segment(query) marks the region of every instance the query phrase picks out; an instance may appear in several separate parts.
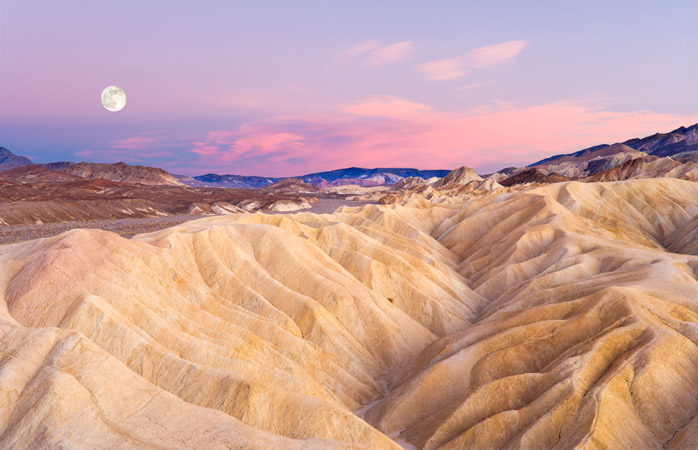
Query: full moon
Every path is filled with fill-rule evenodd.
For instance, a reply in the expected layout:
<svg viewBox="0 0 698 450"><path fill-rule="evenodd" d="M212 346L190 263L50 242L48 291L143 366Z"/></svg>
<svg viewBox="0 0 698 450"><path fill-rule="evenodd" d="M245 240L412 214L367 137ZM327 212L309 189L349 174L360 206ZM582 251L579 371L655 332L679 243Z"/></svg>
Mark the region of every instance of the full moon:
<svg viewBox="0 0 698 450"><path fill-rule="evenodd" d="M123 89L117 86L107 86L102 92L101 97L101 101L104 108L110 111L118 111L124 108L126 101L126 95Z"/></svg>

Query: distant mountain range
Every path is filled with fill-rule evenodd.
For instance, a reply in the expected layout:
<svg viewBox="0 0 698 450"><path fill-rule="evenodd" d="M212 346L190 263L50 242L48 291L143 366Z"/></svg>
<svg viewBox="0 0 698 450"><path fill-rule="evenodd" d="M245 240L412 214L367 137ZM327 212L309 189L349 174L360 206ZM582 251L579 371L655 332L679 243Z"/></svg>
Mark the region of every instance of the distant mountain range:
<svg viewBox="0 0 698 450"><path fill-rule="evenodd" d="M254 176L230 175L221 175L211 173L194 177L179 175L174 175L174 177L183 184L195 187L216 187L239 188L262 188L282 179L280 178Z"/></svg>
<svg viewBox="0 0 698 450"><path fill-rule="evenodd" d="M698 124L687 127L681 127L668 133L659 133L643 138L634 138L621 143L599 145L568 154L555 155L536 162L524 168L507 168L493 175L496 179L510 185L531 182L551 182L567 179L593 178L606 179L611 176L629 176L630 171L638 177L645 173L659 174L663 170L674 173L680 173L672 162L698 164ZM101 178L112 181L150 185L241 188L260 189L278 182L285 178L211 173L194 177L167 173L164 169L119 163L113 164L91 163L55 162L38 165L45 168L86 178ZM434 177L441 178L449 174L450 170L421 170L410 168L367 168L352 167L315 173L292 177L299 181L323 188L348 185L369 186L393 185L406 178L416 177L426 180ZM17 155L0 146L0 171L33 164L29 158ZM608 175L600 175L619 166L625 167ZM663 161L668 156L671 160ZM513 179L504 182L508 177Z"/></svg>
<svg viewBox="0 0 698 450"><path fill-rule="evenodd" d="M421 170L410 168L375 168L371 169L354 167L314 173L293 177L289 177L320 187L327 187L347 185L357 185L367 187L381 185L391 185L407 177L418 176L423 178L442 177L449 173L449 170ZM178 181L191 186L228 187L235 188L261 188L277 182L285 178L273 177L230 175L221 175L211 173L204 175L192 177L175 175Z"/></svg>
<svg viewBox="0 0 698 450"><path fill-rule="evenodd" d="M424 178L439 177L443 177L448 174L451 170L421 170L410 168L378 168L370 169L355 167L315 173L295 177L303 180L304 182L323 187L344 185L349 184L356 184L360 186L372 186L396 183L404 178L418 176Z"/></svg>
<svg viewBox="0 0 698 450"><path fill-rule="evenodd" d="M121 163L108 164L82 162L78 163L64 161L39 164L37 166L86 178L100 178L113 181L151 185L185 185L193 187L214 187L259 189L282 180L287 177L242 176L230 174L222 175L211 173L194 177L183 175L171 174L159 168ZM423 178L442 177L449 173L449 170L421 170L410 168L366 168L352 167L343 169L308 174L292 178L320 187L327 187L349 185L370 186L391 185L407 177L419 176ZM16 155L7 149L0 146L0 171L35 164L28 158Z"/></svg>

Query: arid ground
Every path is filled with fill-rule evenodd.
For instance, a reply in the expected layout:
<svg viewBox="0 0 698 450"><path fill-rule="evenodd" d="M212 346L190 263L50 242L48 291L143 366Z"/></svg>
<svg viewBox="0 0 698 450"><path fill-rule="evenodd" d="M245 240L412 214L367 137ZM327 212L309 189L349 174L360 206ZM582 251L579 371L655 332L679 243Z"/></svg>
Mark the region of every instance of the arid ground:
<svg viewBox="0 0 698 450"><path fill-rule="evenodd" d="M75 229L48 238L0 246L0 448L344 448L399 449L566 448L697 448L698 440L698 184L689 181L665 178L596 183L566 182L518 189L498 188L461 194L430 191L404 193L393 203L346 207L325 215L303 212L279 215L240 213L198 219L129 239L105 230Z"/></svg>
<svg viewBox="0 0 698 450"><path fill-rule="evenodd" d="M76 228L91 229L98 229L110 231L125 237L130 237L136 234L156 231L191 220L199 219L203 215L172 215L170 216L112 219L108 220L91 220L58 222L43 224L8 225L0 227L0 244L14 243L34 239L51 236ZM331 213L339 207L344 206L357 206L367 204L367 202L338 199L319 198L316 202L312 203L308 211L318 214L326 214ZM266 211L266 214L288 214L293 211Z"/></svg>

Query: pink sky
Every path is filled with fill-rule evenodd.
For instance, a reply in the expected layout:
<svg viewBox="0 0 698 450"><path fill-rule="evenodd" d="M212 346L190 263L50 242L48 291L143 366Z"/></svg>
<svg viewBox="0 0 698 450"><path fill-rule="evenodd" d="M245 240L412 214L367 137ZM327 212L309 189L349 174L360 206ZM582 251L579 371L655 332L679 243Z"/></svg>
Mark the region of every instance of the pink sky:
<svg viewBox="0 0 698 450"><path fill-rule="evenodd" d="M30 0L4 3L0 26L0 145L43 162L62 160L140 163L192 175L209 172L277 176L288 176L352 166L451 169L465 164L481 172L530 163L548 156L667 131L698 122L698 31L688 19L698 13L695 2L679 0L639 5L628 0L550 3L542 10L520 2L506 1L476 4L448 0L437 5L393 0L382 2L282 2L256 3L213 1L178 5L161 0L48 3ZM102 88L113 83L125 89L129 101L118 114L104 110L98 101ZM632 23L636 32L629 32L618 23Z"/></svg>
<svg viewBox="0 0 698 450"><path fill-rule="evenodd" d="M464 164L484 169L499 166L504 159L514 165L524 165L563 149L574 150L605 142L612 143L632 137L650 135L652 130L670 130L687 118L678 115L653 113L648 111L615 112L583 103L559 102L519 109L506 104L460 112L442 112L423 104L388 96L373 96L362 101L340 106L335 114L296 116L278 116L245 123L237 127L210 131L204 139L193 142L190 150L199 156L192 164L201 168L227 165L232 161L244 160L249 153L261 158L258 162L251 160L246 164L250 173L263 173L270 176L289 175L301 160L308 173L333 167L356 166L368 167L403 166L431 169L457 167ZM697 115L688 119L698 123Z"/></svg>

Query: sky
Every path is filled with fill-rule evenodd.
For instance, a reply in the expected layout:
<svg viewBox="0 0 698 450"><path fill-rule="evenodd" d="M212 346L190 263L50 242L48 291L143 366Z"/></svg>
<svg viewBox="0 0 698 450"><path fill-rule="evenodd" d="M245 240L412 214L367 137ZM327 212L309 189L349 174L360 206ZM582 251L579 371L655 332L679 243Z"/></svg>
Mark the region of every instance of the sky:
<svg viewBox="0 0 698 450"><path fill-rule="evenodd" d="M696 0L635 1L496 1L324 0L188 1L166 0L71 1L0 0L0 145L37 162L63 161L119 162L157 166L174 173L193 175L209 173L273 176L291 176L352 166L452 169L466 164L482 173L531 163L548 156L671 130L698 122L698 27L689 21L698 13ZM113 113L101 107L100 94L110 84L125 90L128 102L123 110Z"/></svg>

